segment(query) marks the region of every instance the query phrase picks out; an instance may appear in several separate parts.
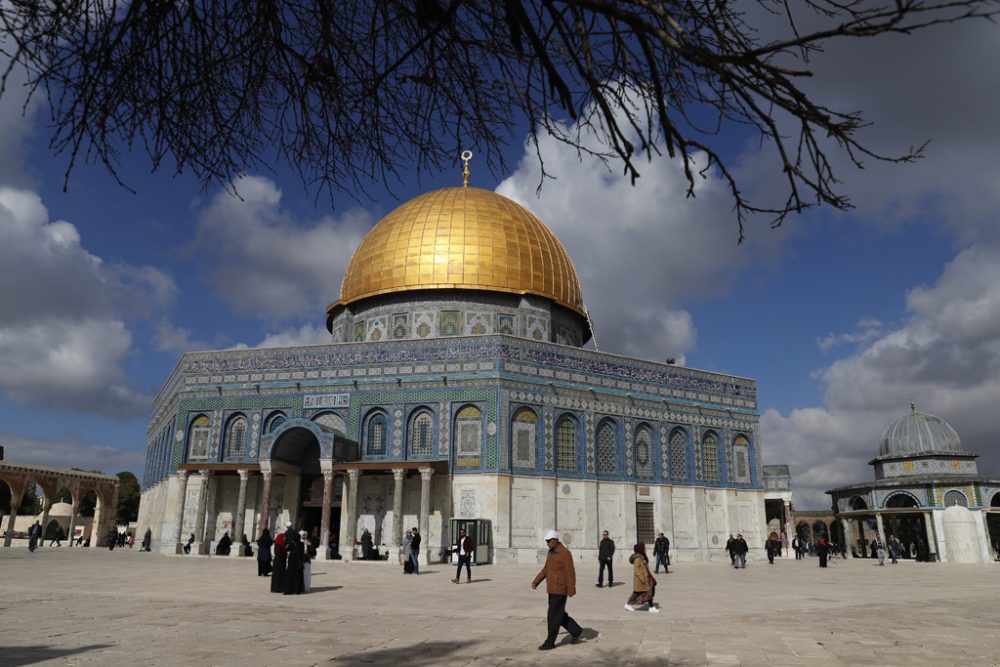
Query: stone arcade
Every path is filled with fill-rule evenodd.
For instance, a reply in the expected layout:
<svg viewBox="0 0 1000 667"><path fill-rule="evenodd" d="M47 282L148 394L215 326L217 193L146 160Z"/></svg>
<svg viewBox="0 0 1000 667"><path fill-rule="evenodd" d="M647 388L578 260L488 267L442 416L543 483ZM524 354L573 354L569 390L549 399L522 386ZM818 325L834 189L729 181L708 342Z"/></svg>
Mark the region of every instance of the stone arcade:
<svg viewBox="0 0 1000 667"><path fill-rule="evenodd" d="M244 349L185 354L155 399L149 431L139 527L151 526L158 549L173 554L192 532L202 554L228 529L236 540L286 523L338 536L342 555L352 559L354 541L366 527L394 560L405 528L420 526L429 560L445 558L453 519L485 519L479 539L493 562L536 562L545 530L555 527L580 559L595 557L600 531L606 529L622 548L662 531L671 538L673 555L684 561L726 557L722 549L729 533L743 532L757 551L765 529L755 381L583 349L592 332L576 273L567 252L547 227L523 207L490 191L458 186L426 193L400 206L374 227L357 247L344 277L339 299L326 310L331 344L279 349Z"/></svg>

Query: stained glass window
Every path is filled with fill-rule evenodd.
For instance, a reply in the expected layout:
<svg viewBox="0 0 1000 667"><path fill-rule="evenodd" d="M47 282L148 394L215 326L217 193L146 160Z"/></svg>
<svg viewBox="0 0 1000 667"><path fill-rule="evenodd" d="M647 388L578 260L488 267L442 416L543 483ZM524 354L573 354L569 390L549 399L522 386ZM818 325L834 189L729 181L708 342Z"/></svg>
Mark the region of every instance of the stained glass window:
<svg viewBox="0 0 1000 667"><path fill-rule="evenodd" d="M247 421L242 415L230 421L227 429L226 438L226 457L239 457L244 454L246 437Z"/></svg>
<svg viewBox="0 0 1000 667"><path fill-rule="evenodd" d="M526 468L535 468L536 431L538 418L534 411L524 406L515 412L512 418L511 436L513 453L512 458L515 467Z"/></svg>
<svg viewBox="0 0 1000 667"><path fill-rule="evenodd" d="M613 474L617 473L616 449L617 442L615 424L610 420L604 420L598 425L597 436L597 448L598 470L598 474Z"/></svg>
<svg viewBox="0 0 1000 667"><path fill-rule="evenodd" d="M482 432L482 412L474 406L465 406L456 415L457 456L478 456L481 450Z"/></svg>
<svg viewBox="0 0 1000 667"><path fill-rule="evenodd" d="M206 415L200 415L191 423L189 439L189 458L203 458L207 457L210 432L210 421Z"/></svg>
<svg viewBox="0 0 1000 667"><path fill-rule="evenodd" d="M718 480L718 441L716 436L713 432L705 433L703 440L702 453L702 465L703 479L708 480Z"/></svg>
<svg viewBox="0 0 1000 667"><path fill-rule="evenodd" d="M646 425L640 425L635 432L635 443L636 473L639 478L650 479L654 477L654 471L652 451L652 430Z"/></svg>
<svg viewBox="0 0 1000 667"><path fill-rule="evenodd" d="M558 423L556 429L557 459L557 468L561 470L577 470L576 443L576 424L570 417L563 417Z"/></svg>
<svg viewBox="0 0 1000 667"><path fill-rule="evenodd" d="M670 478L676 480L683 480L687 479L686 454L687 435L683 429L677 428L671 434L669 443L670 463Z"/></svg>
<svg viewBox="0 0 1000 667"><path fill-rule="evenodd" d="M384 413L377 413L369 418L365 448L366 456L385 456L386 452L386 429L387 423Z"/></svg>
<svg viewBox="0 0 1000 667"><path fill-rule="evenodd" d="M410 434L410 454L418 456L425 456L432 454L432 439L433 431L431 414L426 411L421 411L412 421L412 426Z"/></svg>

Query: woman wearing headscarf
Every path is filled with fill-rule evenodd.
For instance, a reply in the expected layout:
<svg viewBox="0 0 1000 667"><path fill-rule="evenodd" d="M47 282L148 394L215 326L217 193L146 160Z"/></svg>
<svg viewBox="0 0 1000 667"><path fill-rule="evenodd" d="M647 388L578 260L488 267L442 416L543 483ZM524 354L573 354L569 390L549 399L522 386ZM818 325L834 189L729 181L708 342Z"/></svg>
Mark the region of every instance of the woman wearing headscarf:
<svg viewBox="0 0 1000 667"><path fill-rule="evenodd" d="M257 553L258 571L258 576L268 576L271 572L271 550L272 542L269 531L266 527L262 532L260 537L257 541L258 549Z"/></svg>
<svg viewBox="0 0 1000 667"><path fill-rule="evenodd" d="M629 557L629 561L633 566L633 592L624 606L627 611L635 611L637 606L648 604L647 610L652 613L657 613L661 610L654 605L653 600L655 593L656 580L648 569L648 557L646 556L644 543L634 544L634 553Z"/></svg>
<svg viewBox="0 0 1000 667"><path fill-rule="evenodd" d="M300 536L303 550L302 555L303 581L302 592L309 593L311 589L311 561L318 554L310 539L308 533L304 530L300 530Z"/></svg>
<svg viewBox="0 0 1000 667"><path fill-rule="evenodd" d="M273 551L274 555L270 589L272 593L282 593L284 589L284 584L286 573L287 554L286 547L286 535L280 532L275 538L273 544Z"/></svg>
<svg viewBox="0 0 1000 667"><path fill-rule="evenodd" d="M293 532L290 537L286 537L287 559L283 593L286 595L301 594L303 587L303 545L298 534Z"/></svg>

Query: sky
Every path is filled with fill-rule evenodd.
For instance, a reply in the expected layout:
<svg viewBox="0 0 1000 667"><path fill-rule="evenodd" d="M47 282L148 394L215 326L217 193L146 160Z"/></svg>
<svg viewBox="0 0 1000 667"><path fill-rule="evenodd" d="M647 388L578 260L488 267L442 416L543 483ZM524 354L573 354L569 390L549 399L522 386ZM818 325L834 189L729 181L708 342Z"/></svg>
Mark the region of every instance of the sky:
<svg viewBox="0 0 1000 667"><path fill-rule="evenodd" d="M553 179L538 192L539 168L533 147L516 140L509 147L510 173L491 174L473 158L471 185L495 190L524 204L552 228L575 262L601 350L749 377L757 381L764 463L790 465L797 509L828 508L827 488L870 479L882 431L911 405L949 421L968 450L980 453L980 473L1000 476L1000 255L999 70L983 64L1000 62L1000 28L983 22L935 28L916 35L843 42L814 57L810 89L836 108L865 112L864 139L886 153L900 153L929 140L925 159L909 166L868 162L862 171L842 165L839 174L855 208L847 212L813 210L771 230L764 219L751 224L740 246L731 201L717 176L709 175L689 199L679 164L664 158L644 164L637 184L545 138L539 148ZM394 195L317 197L286 167L245 175L235 183L240 199L218 185L205 189L188 174L152 173L144 155L124 153L122 171L134 193L122 188L100 165L78 164L62 189L68 158L51 153L41 99L27 105L15 80L12 94L0 100L0 440L11 462L141 473L150 402L185 351L327 342L324 307L337 298L344 269L361 237L385 214L419 192L461 183L460 170L395 183ZM775 196L780 186L771 158L758 144L734 138L730 147L736 174L755 197Z"/></svg>

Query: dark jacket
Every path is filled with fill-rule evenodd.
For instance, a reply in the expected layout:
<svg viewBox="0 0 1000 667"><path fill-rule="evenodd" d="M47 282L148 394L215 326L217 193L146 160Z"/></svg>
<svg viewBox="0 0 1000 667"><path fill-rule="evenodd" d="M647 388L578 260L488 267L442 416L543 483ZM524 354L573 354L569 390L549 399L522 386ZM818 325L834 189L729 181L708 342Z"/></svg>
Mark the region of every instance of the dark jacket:
<svg viewBox="0 0 1000 667"><path fill-rule="evenodd" d="M733 552L738 555L744 555L748 553L748 546L745 540L746 539L738 538L734 540L732 548Z"/></svg>
<svg viewBox="0 0 1000 667"><path fill-rule="evenodd" d="M419 533L413 535L411 543L410 542L411 553L414 553L418 551L421 543L421 537Z"/></svg>
<svg viewBox="0 0 1000 667"><path fill-rule="evenodd" d="M603 561L612 558L615 550L615 543L609 538L603 538L599 545L599 561Z"/></svg>
<svg viewBox="0 0 1000 667"><path fill-rule="evenodd" d="M552 594L574 596L576 592L576 583L575 570L571 554L561 543L557 543L555 547L549 550L544 566L532 582L536 586L545 579L547 587L547 593Z"/></svg>
<svg viewBox="0 0 1000 667"><path fill-rule="evenodd" d="M658 554L661 553L666 554L669 549L669 539L665 537L658 537L654 542L654 554Z"/></svg>

